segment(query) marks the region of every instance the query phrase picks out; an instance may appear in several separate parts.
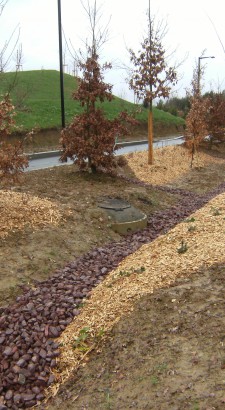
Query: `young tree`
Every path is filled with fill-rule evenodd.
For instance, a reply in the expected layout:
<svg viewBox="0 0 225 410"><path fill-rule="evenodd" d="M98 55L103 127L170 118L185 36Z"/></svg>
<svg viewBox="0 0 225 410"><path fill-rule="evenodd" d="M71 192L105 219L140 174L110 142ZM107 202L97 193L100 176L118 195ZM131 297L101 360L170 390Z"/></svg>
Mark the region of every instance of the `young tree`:
<svg viewBox="0 0 225 410"><path fill-rule="evenodd" d="M102 31L97 30L97 16L98 12L95 0L92 10L88 1L86 10L89 18L92 36L91 46L87 46L87 57L84 62L82 56L78 62L82 76L78 80L78 87L77 91L73 93L73 98L79 101L83 109L83 113L75 116L71 124L61 132L61 143L64 148L61 160L65 160L69 157L78 165L80 169L88 169L94 172L103 169L112 170L115 164L114 157L116 137L127 134L128 130L126 126L127 121L134 121L129 117L127 113L123 112L116 118L111 120L106 117L103 110L99 105L105 101L111 101L113 98L111 85L104 82L103 77L104 71L111 68L111 64L107 64L100 65L98 51L105 39Z"/></svg>
<svg viewBox="0 0 225 410"><path fill-rule="evenodd" d="M199 66L196 66L193 71L193 77L191 83L191 91L187 92L190 103L190 109L188 113L186 118L185 141L187 146L191 152L191 167L193 162L195 154L199 145L208 134L207 120L207 116L209 108L209 98L203 98L201 94L201 87L200 76L203 77L204 73L204 67L201 67L201 72Z"/></svg>
<svg viewBox="0 0 225 410"><path fill-rule="evenodd" d="M18 181L19 177L23 171L28 165L28 161L27 157L23 153L23 145L22 141L18 141L13 144L9 143L8 138L11 132L11 129L14 124L14 108L8 96L5 96L0 103L0 184L8 183L7 184L13 183Z"/></svg>
<svg viewBox="0 0 225 410"><path fill-rule="evenodd" d="M211 93L209 97L208 98L208 102L209 100L206 122L208 130L209 142L209 148L213 148L212 147L213 142L217 141L224 142L225 140L225 99L222 93Z"/></svg>
<svg viewBox="0 0 225 410"><path fill-rule="evenodd" d="M222 94L213 94L209 96L203 96L196 95L191 97L191 108L186 118L186 124L185 137L186 145L190 148L192 156L192 163L195 155L200 144L207 138L209 142L209 148L213 147L212 146L213 142L218 141L222 142L225 141L225 118L224 114L225 110L225 100Z"/></svg>
<svg viewBox="0 0 225 410"><path fill-rule="evenodd" d="M202 96L202 83L200 79L204 78L205 66L200 66L199 60L193 71L193 76L191 84L191 91L188 92L188 96L190 101L191 107L186 119L185 141L187 146L191 149L192 157L192 161L199 145L207 138L209 141L209 148L211 148L214 141L225 141L225 99L223 93L215 93L211 91ZM200 58L205 58L204 50Z"/></svg>
<svg viewBox="0 0 225 410"><path fill-rule="evenodd" d="M189 112L187 115L186 119L185 140L187 147L190 148L191 154L191 165L192 165L194 158L196 152L199 145L208 134L207 119L208 112L209 108L209 98L204 98L192 97L191 102L191 107Z"/></svg>
<svg viewBox="0 0 225 410"><path fill-rule="evenodd" d="M150 0L149 0L148 19L148 34L141 44L141 48L137 54L131 49L129 50L130 54L130 61L134 66L129 83L130 89L133 89L139 100L142 100L149 104L148 135L149 144L148 155L148 164L153 164L153 121L152 110L153 100L156 98L164 98L168 97L171 89L171 86L176 84L177 80L177 75L174 67L169 67L166 61L165 50L162 44L162 38L164 34L164 31L161 25L156 26L155 21L151 16L150 7Z"/></svg>

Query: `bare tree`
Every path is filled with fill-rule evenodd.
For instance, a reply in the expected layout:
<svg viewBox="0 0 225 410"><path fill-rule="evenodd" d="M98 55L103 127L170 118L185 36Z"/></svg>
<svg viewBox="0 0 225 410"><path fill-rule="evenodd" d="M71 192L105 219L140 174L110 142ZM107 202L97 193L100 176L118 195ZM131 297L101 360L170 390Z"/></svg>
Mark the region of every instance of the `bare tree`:
<svg viewBox="0 0 225 410"><path fill-rule="evenodd" d="M97 6L97 0L79 0L82 6L89 22L89 35L85 38L80 39L84 46L84 47L80 48L77 50L74 46L71 38L67 39L66 34L63 28L63 36L65 45L64 47L66 52L70 55L72 62L72 71L73 75L77 77L79 74L79 67L80 61L85 62L87 57L91 52L90 48L96 51L99 56L104 45L108 40L109 36L109 27L111 16L109 18L107 23L103 26L101 25L102 11L102 6Z"/></svg>
<svg viewBox="0 0 225 410"><path fill-rule="evenodd" d="M177 78L175 67L169 67L166 61L166 52L162 44L162 40L165 34L166 27L159 23L157 25L155 20L151 15L150 4L150 0L149 0L148 19L148 32L141 44L141 49L136 53L131 49L129 50L130 54L130 60L134 67L131 76L129 83L130 89L133 89L138 99L143 101L149 106L148 127L148 139L149 143L148 156L148 164L153 164L153 119L152 110L153 100L157 97L165 98L169 96L171 86L176 84Z"/></svg>
<svg viewBox="0 0 225 410"><path fill-rule="evenodd" d="M0 17L6 4L8 0L1 0L0 3Z"/></svg>
<svg viewBox="0 0 225 410"><path fill-rule="evenodd" d="M17 49L18 44L20 36L20 29L19 25L17 25L12 32L9 38L2 44L0 54L0 73L5 72L7 69L11 60ZM8 2L8 0L0 0L0 16L1 16L5 7Z"/></svg>
<svg viewBox="0 0 225 410"><path fill-rule="evenodd" d="M1 79L4 85L3 85L2 89L5 95L10 95L14 89L16 97L14 99L14 103L16 106L16 108L21 108L26 97L29 91L24 89L24 85L19 86L19 81L18 72L22 70L23 58L23 53L22 44L19 44L20 29L18 24L11 34L8 40L5 41L0 51L0 71ZM11 62L15 64L15 74L8 79L4 74L8 69ZM0 16L1 16L5 7L9 0L0 0Z"/></svg>

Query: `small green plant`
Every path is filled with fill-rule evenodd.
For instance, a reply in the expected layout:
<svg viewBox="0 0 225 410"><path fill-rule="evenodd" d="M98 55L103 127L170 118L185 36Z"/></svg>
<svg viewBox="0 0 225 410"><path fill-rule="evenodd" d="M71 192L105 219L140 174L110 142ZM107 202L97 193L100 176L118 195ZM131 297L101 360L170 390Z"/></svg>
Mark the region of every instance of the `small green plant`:
<svg viewBox="0 0 225 410"><path fill-rule="evenodd" d="M79 349L80 351L85 352L89 349L89 347L87 343L87 340L90 335L90 328L88 327L84 327L84 328L80 330L78 337L76 338L74 343L73 346L75 349Z"/></svg>
<svg viewBox="0 0 225 410"><path fill-rule="evenodd" d="M49 253L50 256L55 256L58 254L53 250L52 249Z"/></svg>
<svg viewBox="0 0 225 410"><path fill-rule="evenodd" d="M145 267L141 266L140 268L134 270L134 273L143 273L145 271Z"/></svg>
<svg viewBox="0 0 225 410"><path fill-rule="evenodd" d="M199 404L196 402L194 404L193 410L200 410Z"/></svg>
<svg viewBox="0 0 225 410"><path fill-rule="evenodd" d="M130 276L132 272L130 271L120 271L119 274L119 276L124 277Z"/></svg>
<svg viewBox="0 0 225 410"><path fill-rule="evenodd" d="M78 309L83 308L85 306L85 302L80 302L77 306Z"/></svg>
<svg viewBox="0 0 225 410"><path fill-rule="evenodd" d="M195 222L195 218L193 217L187 219L183 222L189 223L190 222Z"/></svg>
<svg viewBox="0 0 225 410"><path fill-rule="evenodd" d="M134 268L130 268L130 270L128 271L121 271L119 272L119 276L125 277L123 276L129 276L133 273L141 273L145 271L145 267L141 266L143 267L135 269Z"/></svg>
<svg viewBox="0 0 225 410"><path fill-rule="evenodd" d="M188 249L187 243L183 240L181 241L181 245L177 250L177 252L181 254L185 253Z"/></svg>
<svg viewBox="0 0 225 410"><path fill-rule="evenodd" d="M112 409L111 405L111 401L110 392L108 391L107 390L105 395L106 401L106 409Z"/></svg>
<svg viewBox="0 0 225 410"><path fill-rule="evenodd" d="M163 363L165 362L158 364L155 368L159 373L162 372L167 369L168 365L167 367L167 363Z"/></svg>
<svg viewBox="0 0 225 410"><path fill-rule="evenodd" d="M213 216L217 216L222 214L221 213L219 209L217 208L211 207L211 209Z"/></svg>
<svg viewBox="0 0 225 410"><path fill-rule="evenodd" d="M118 278L123 277L129 277L131 274L136 273L143 273L145 271L145 267L141 266L140 268L135 269L132 267L128 270L124 270L119 271L119 273L114 276L111 282L106 286L110 288L118 279Z"/></svg>
<svg viewBox="0 0 225 410"><path fill-rule="evenodd" d="M159 380L156 376L152 376L151 379L151 384L154 386L158 384Z"/></svg>
<svg viewBox="0 0 225 410"><path fill-rule="evenodd" d="M100 339L104 336L105 332L104 328L101 328L97 334L96 337L98 339Z"/></svg>

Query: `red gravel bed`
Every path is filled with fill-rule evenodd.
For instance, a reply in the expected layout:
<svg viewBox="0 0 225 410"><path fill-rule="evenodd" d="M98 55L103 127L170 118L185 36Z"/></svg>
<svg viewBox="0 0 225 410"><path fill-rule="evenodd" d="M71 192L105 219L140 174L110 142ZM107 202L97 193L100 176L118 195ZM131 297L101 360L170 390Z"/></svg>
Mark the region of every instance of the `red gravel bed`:
<svg viewBox="0 0 225 410"><path fill-rule="evenodd" d="M58 343L54 341L79 312L83 299L87 297L92 288L100 283L108 272L116 268L123 258L134 252L144 243L148 243L166 232L189 215L206 204L212 198L225 190L225 184L223 183L208 194L200 196L187 191L165 187L158 187L158 189L181 195L182 199L179 204L166 210L157 212L148 218L148 227L141 231L126 236L119 242L114 242L104 247L94 249L66 266L64 269L56 271L49 279L43 282L37 282L30 288L24 287L22 296L17 297L15 304L0 309L0 410L29 408L44 398L44 389L55 381L51 371L56 365L56 359L59 354Z"/></svg>

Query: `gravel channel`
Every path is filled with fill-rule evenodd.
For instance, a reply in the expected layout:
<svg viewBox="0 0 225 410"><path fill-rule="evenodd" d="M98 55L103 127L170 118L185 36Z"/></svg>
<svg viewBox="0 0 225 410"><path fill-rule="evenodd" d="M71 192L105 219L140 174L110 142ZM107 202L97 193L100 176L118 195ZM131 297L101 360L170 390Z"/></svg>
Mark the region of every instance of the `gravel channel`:
<svg viewBox="0 0 225 410"><path fill-rule="evenodd" d="M61 270L57 270L47 281L37 282L30 288L24 286L22 295L17 298L14 304L0 309L0 410L29 408L44 399L44 389L55 381L51 371L56 365L56 359L59 355L59 346L56 339L71 321L77 316L83 299L87 298L92 288L100 283L108 272L116 268L123 258L134 252L145 243L150 242L166 232L205 204L215 196L225 191L225 182L209 193L200 196L187 191L165 187L159 187L157 189L181 195L182 198L178 204L163 211L159 211L148 218L148 225L146 229L123 237L121 241L111 243L104 247L95 248L66 266ZM139 182L138 185L148 185Z"/></svg>

